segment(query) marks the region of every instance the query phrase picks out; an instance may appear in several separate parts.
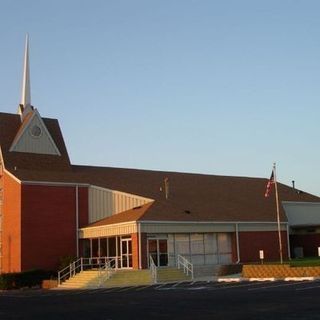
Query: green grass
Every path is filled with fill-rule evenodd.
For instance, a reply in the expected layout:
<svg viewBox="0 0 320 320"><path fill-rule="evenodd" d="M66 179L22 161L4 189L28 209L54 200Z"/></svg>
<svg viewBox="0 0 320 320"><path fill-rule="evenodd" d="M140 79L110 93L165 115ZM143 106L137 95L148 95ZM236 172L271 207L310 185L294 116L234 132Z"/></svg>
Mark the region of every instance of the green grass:
<svg viewBox="0 0 320 320"><path fill-rule="evenodd" d="M305 267L320 266L320 257L308 257L304 258L298 258L290 260L287 260L283 261L283 264L286 264L291 266L292 267ZM280 261L267 261L263 263L265 264L263 265L280 265ZM252 264L262 264L258 262L254 263Z"/></svg>
<svg viewBox="0 0 320 320"><path fill-rule="evenodd" d="M316 266L320 266L320 258L318 257L312 257L310 258L302 258L292 259L292 260L288 262L292 267L307 267Z"/></svg>

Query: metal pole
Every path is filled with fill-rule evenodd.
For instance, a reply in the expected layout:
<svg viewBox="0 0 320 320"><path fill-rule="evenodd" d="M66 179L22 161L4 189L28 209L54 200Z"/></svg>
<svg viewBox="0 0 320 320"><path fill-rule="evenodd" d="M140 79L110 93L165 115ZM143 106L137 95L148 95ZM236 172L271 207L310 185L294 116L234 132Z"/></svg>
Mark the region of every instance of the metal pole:
<svg viewBox="0 0 320 320"><path fill-rule="evenodd" d="M276 199L277 217L277 223L278 231L279 245L280 263L283 264L283 259L282 246L281 231L280 220L279 203L278 190L277 186L276 171L276 163L274 163L273 168L274 177L275 189Z"/></svg>
<svg viewBox="0 0 320 320"><path fill-rule="evenodd" d="M79 257L79 192L78 185L76 185L75 192L75 200L76 210L75 208L76 214L76 254L78 259Z"/></svg>

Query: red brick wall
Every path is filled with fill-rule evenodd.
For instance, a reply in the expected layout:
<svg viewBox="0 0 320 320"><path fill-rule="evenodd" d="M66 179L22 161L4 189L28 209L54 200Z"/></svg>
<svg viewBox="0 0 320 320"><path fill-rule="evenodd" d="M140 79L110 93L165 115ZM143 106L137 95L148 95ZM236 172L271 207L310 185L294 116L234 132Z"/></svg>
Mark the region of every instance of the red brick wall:
<svg viewBox="0 0 320 320"><path fill-rule="evenodd" d="M294 257L293 252L294 254L294 248L297 247L301 247L303 248L303 252L305 257L313 257L318 256L318 247L320 247L320 234L305 234L303 235L291 235L290 238L290 242L292 257Z"/></svg>
<svg viewBox="0 0 320 320"><path fill-rule="evenodd" d="M132 262L134 270L139 268L139 234L137 233L133 233L135 234L131 234L132 240ZM141 259L142 269L148 268L147 267L147 236L145 233L141 233L141 246L142 254Z"/></svg>
<svg viewBox="0 0 320 320"><path fill-rule="evenodd" d="M131 233L132 245L132 265L133 269L139 269L139 233L133 233L132 235ZM146 269L148 267L147 256L147 234L145 233L141 233L141 246L142 254L141 259L142 269Z"/></svg>
<svg viewBox="0 0 320 320"><path fill-rule="evenodd" d="M259 250L264 250L264 255L265 261L275 261L279 260L279 250L278 231L264 231L262 232L239 232L239 238L240 256L241 262L251 262L260 261L259 254ZM283 250L283 258L287 260L288 256L287 235L286 231L282 231L281 234Z"/></svg>
<svg viewBox="0 0 320 320"><path fill-rule="evenodd" d="M64 256L76 256L76 186L54 186L32 185L22 185L22 216L21 220L22 228L22 269L27 270L37 268L52 270L56 270L59 265L59 259ZM87 222L86 214L88 216L88 200L86 188L79 188L79 220L81 226Z"/></svg>
<svg viewBox="0 0 320 320"><path fill-rule="evenodd" d="M231 236L232 246L231 244L232 248L232 262L235 263L236 263L238 259L237 250L237 244L236 233L232 233Z"/></svg>
<svg viewBox="0 0 320 320"><path fill-rule="evenodd" d="M20 217L21 199L21 185L14 179L8 174L4 173L3 180L4 193L3 194L3 211L2 234L2 245L3 247L2 252L3 256L2 263L3 272L17 272L21 271L21 221Z"/></svg>
<svg viewBox="0 0 320 320"><path fill-rule="evenodd" d="M133 269L139 269L139 240L138 233L133 233L135 234L131 234L132 244L132 265Z"/></svg>
<svg viewBox="0 0 320 320"><path fill-rule="evenodd" d="M147 233L141 233L141 242L142 258L141 256L142 264L142 269L144 269L148 268L148 264L147 247Z"/></svg>

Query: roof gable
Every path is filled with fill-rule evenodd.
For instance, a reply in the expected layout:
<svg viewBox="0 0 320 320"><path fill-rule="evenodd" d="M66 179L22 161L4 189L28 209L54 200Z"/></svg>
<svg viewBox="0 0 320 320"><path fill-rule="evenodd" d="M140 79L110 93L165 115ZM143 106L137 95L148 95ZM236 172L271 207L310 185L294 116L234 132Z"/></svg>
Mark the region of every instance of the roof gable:
<svg viewBox="0 0 320 320"><path fill-rule="evenodd" d="M36 109L27 115L22 123L16 136L10 148L10 151L32 153L40 154L55 155L60 156L61 154L50 134L47 128L38 111Z"/></svg>

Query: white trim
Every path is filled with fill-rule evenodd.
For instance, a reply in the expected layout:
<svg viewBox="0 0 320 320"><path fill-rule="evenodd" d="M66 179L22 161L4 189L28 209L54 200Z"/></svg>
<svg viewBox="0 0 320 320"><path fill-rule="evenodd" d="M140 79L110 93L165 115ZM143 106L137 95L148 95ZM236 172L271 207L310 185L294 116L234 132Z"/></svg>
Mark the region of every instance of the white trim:
<svg viewBox="0 0 320 320"><path fill-rule="evenodd" d="M227 223L231 225L249 223L247 222L214 222L210 221L206 222L202 221L196 222L192 221L178 221L180 222L174 221L139 221L135 220L133 221L129 221L120 223L108 224L99 226L85 227L79 229L79 231L83 230L84 229L88 230L89 229L93 229L104 228L110 226L115 227L119 226L135 224L135 223L140 225L140 227L142 223L147 224L151 223L154 224L205 224L225 224ZM275 224L278 222L263 222L262 224ZM252 224L261 224L260 222L249 222ZM282 224L289 224L286 222L282 222Z"/></svg>
<svg viewBox="0 0 320 320"><path fill-rule="evenodd" d="M42 127L41 129L43 129L47 136L52 146L55 151L56 155L61 156L61 154L49 132L44 122L37 109L34 109L32 114L23 128L15 138L9 150L10 152L14 151L18 152L20 151L15 150L20 140L30 126L30 124L33 120L36 116L37 117ZM43 153L46 154L51 154L49 153Z"/></svg>
<svg viewBox="0 0 320 320"><path fill-rule="evenodd" d="M22 184L31 185L39 185L56 186L68 186L72 187L76 186L83 187L89 187L90 185L91 184L81 183L77 183L73 182L69 183L63 182L58 182L40 181L21 181Z"/></svg>
<svg viewBox="0 0 320 320"><path fill-rule="evenodd" d="M0 158L3 168L4 170L5 168L4 161L2 151L1 144L0 146Z"/></svg>
<svg viewBox="0 0 320 320"><path fill-rule="evenodd" d="M310 202L304 201L282 201L283 204L292 205L318 205L320 204L320 200L319 202L314 201Z"/></svg>
<svg viewBox="0 0 320 320"><path fill-rule="evenodd" d="M235 225L236 229L235 227L236 231L235 229L236 235L236 241L237 257L237 262L236 262L237 264L240 263L240 252L239 237L239 226L237 222Z"/></svg>
<svg viewBox="0 0 320 320"><path fill-rule="evenodd" d="M4 172L7 174L18 183L21 184L22 184L22 181L20 180L4 167Z"/></svg>
<svg viewBox="0 0 320 320"><path fill-rule="evenodd" d="M286 229L287 233L287 245L288 257L290 261L291 259L290 244L290 237L289 232L290 232L289 228L289 224L287 224L287 231Z"/></svg>
<svg viewBox="0 0 320 320"><path fill-rule="evenodd" d="M79 231L92 229L105 228L110 226L115 227L126 225L133 225L137 223L137 221L129 221L131 222L126 222L120 223L110 224L98 226L86 227L80 228Z"/></svg>
<svg viewBox="0 0 320 320"><path fill-rule="evenodd" d="M29 126L30 122L32 121L35 116L35 112L34 111L31 117L30 117L28 121L24 126L23 128L19 133L14 139L10 147L9 152L15 151L14 149L17 145L20 139L26 131Z"/></svg>
<svg viewBox="0 0 320 320"><path fill-rule="evenodd" d="M142 269L142 251L141 236L141 225L140 223L136 223L138 224L138 236L139 246L138 244L139 250L139 269Z"/></svg>
<svg viewBox="0 0 320 320"><path fill-rule="evenodd" d="M53 145L54 148L59 156L61 156L61 154L52 137L51 136L51 135L48 130L44 122L37 109L34 109L35 112L40 120L40 122L43 126L45 131L47 134L50 141Z"/></svg>
<svg viewBox="0 0 320 320"><path fill-rule="evenodd" d="M278 223L275 221L271 222L272 221L260 221L262 222L256 221L161 221L143 220L139 221L140 223L147 224L151 224L149 223L156 224L182 224L180 223L187 224L228 224L232 225L237 224L274 224ZM282 224L288 224L288 222L279 222Z"/></svg>

